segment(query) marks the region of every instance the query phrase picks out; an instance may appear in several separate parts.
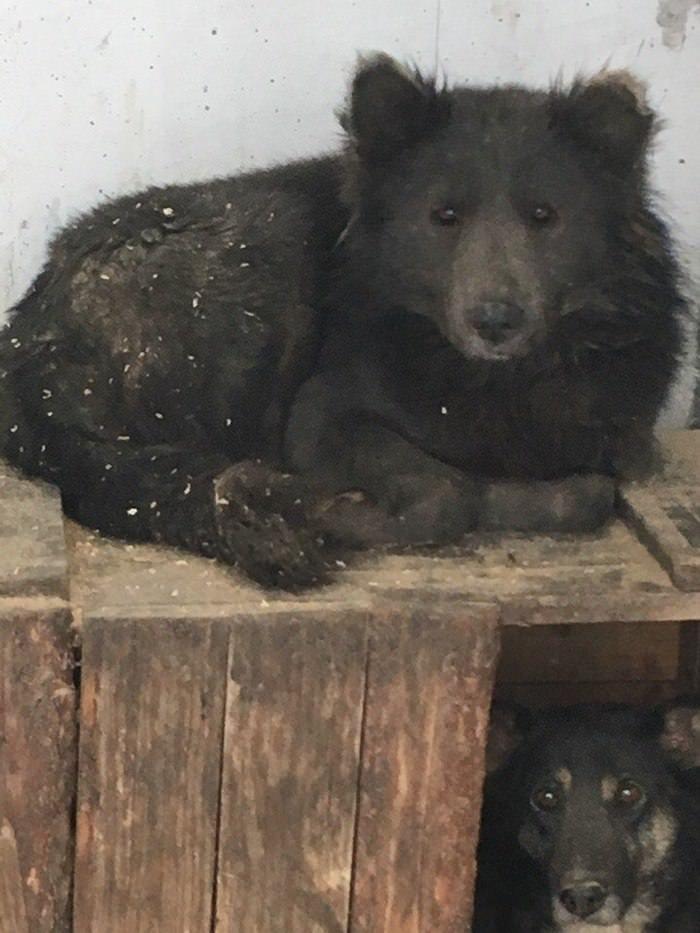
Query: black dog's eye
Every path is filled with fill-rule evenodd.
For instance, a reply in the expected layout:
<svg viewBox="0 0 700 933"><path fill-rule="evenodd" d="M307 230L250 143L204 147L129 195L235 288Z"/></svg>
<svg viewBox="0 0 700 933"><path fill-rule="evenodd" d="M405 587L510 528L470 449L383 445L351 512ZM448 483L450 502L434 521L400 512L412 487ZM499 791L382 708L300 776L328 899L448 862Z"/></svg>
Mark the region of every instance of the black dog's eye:
<svg viewBox="0 0 700 933"><path fill-rule="evenodd" d="M460 218L457 210L451 207L442 207L434 209L431 213L431 218L434 223L443 226L454 226L459 223Z"/></svg>
<svg viewBox="0 0 700 933"><path fill-rule="evenodd" d="M550 812L556 810L560 806L561 800L560 791L556 787L547 785L538 789L532 794L531 801L534 808L541 811Z"/></svg>
<svg viewBox="0 0 700 933"><path fill-rule="evenodd" d="M551 206L545 203L541 203L533 206L530 212L530 218L535 224L543 226L552 222L556 219L556 212Z"/></svg>
<svg viewBox="0 0 700 933"><path fill-rule="evenodd" d="M614 801L619 806L625 808L632 808L638 806L645 798L644 792L640 786L631 780L624 780L619 783L615 793Z"/></svg>

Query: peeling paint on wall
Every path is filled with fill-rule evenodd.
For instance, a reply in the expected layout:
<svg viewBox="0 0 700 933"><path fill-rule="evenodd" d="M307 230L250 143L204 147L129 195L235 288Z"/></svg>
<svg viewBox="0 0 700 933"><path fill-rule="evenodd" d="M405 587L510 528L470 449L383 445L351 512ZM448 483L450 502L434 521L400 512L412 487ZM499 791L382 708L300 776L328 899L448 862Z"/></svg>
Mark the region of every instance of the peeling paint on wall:
<svg viewBox="0 0 700 933"><path fill-rule="evenodd" d="M662 28L663 43L670 49L681 49L685 42L686 38L688 20L690 12L693 7L700 7L700 0L659 0L657 22Z"/></svg>

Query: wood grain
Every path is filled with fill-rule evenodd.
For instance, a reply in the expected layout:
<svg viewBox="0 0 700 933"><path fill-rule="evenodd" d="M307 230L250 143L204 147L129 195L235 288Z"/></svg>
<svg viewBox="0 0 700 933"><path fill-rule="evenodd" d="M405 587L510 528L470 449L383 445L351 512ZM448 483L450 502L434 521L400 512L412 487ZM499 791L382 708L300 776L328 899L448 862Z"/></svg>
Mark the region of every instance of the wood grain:
<svg viewBox="0 0 700 933"><path fill-rule="evenodd" d="M625 515L642 541L646 544L659 562L667 571L678 588L685 591L700 591L700 484L696 479L692 485L666 484L660 497L658 486L632 485L621 490L621 499Z"/></svg>
<svg viewBox="0 0 700 933"><path fill-rule="evenodd" d="M233 933L341 933L347 929L366 661L366 627L364 617L357 614L335 618L325 615L236 621L232 631L223 773L218 892L217 930Z"/></svg>
<svg viewBox="0 0 700 933"><path fill-rule="evenodd" d="M0 600L0 819L9 822L16 840L26 916L32 933L67 933L70 927L70 893L72 870L72 838L71 815L74 806L76 766L76 701L73 679L72 635L68 610L55 600L35 600L31 611L14 600Z"/></svg>
<svg viewBox="0 0 700 933"><path fill-rule="evenodd" d="M70 895L72 871L72 837L71 816L75 802L77 709L73 677L73 637L70 612L64 598L67 594L66 555L59 493L49 485L21 477L17 472L0 462L0 820L3 826L4 871L19 871L20 886L5 876L5 897L21 898L22 903L0 909L0 924L21 924L21 915L33 933L67 933L70 927Z"/></svg>
<svg viewBox="0 0 700 933"><path fill-rule="evenodd" d="M22 879L20 869L15 836L11 825L6 819L0 822L0 933L29 933L27 922Z"/></svg>
<svg viewBox="0 0 700 933"><path fill-rule="evenodd" d="M686 623L671 622L665 623L644 622L640 623L602 623L595 625L533 627L529 628L508 627L503 630L501 655L498 670L498 680L513 683L556 682L598 682L671 681L679 678L679 648L682 628Z"/></svg>
<svg viewBox="0 0 700 933"><path fill-rule="evenodd" d="M447 611L458 611L461 606L474 603L498 606L504 625L547 625L621 621L678 621L700 617L700 592L680 591L648 549L622 521L616 521L596 535L554 537L515 535L472 535L465 540L465 546L428 555L382 555L381 559L366 557L344 574L357 590L373 592L376 598L391 599L409 606L414 600L429 601Z"/></svg>
<svg viewBox="0 0 700 933"><path fill-rule="evenodd" d="M350 929L355 933L462 933L470 927L475 844L477 839L484 761L484 748L497 648L495 613L472 607L459 616L421 610L398 615L386 610L373 627L369 660L357 835Z"/></svg>
<svg viewBox="0 0 700 933"><path fill-rule="evenodd" d="M60 495L56 489L40 481L27 479L0 461L0 596L50 596L65 597L67 593L67 569Z"/></svg>
<svg viewBox="0 0 700 933"><path fill-rule="evenodd" d="M106 933L209 933L212 921L227 644L227 630L218 623L202 621L148 621L87 618L83 634L83 676L81 698L81 735L75 891L75 930Z"/></svg>

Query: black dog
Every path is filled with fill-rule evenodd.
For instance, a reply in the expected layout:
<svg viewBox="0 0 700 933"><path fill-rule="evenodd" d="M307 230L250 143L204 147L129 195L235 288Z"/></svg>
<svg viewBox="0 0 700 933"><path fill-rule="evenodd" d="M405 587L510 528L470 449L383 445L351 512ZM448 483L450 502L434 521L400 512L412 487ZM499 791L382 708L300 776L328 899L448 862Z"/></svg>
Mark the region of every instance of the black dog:
<svg viewBox="0 0 700 933"><path fill-rule="evenodd" d="M347 188L352 215L345 239L345 263L336 281L334 309L317 374L301 391L290 422L289 447L294 467L319 474L334 488L361 487L391 514L399 514L409 540L422 532L442 540L463 533L474 521L497 524L487 495L464 475L552 479L578 473L616 475L639 469L649 455L651 428L676 366L682 301L677 290L677 270L663 225L650 209L645 179L645 155L655 121L621 76L546 94L516 88L442 91L382 59L369 63L356 78L344 123L351 137ZM507 492L491 487L493 501L504 502Z"/></svg>
<svg viewBox="0 0 700 933"><path fill-rule="evenodd" d="M479 874L474 933L695 933L700 927L700 703L688 703L660 713L622 708L581 707L550 711L532 718L502 710L495 715L491 735L492 765L500 765L488 780L479 855Z"/></svg>
<svg viewBox="0 0 700 933"><path fill-rule="evenodd" d="M178 544L241 566L260 582L294 588L322 579L339 545L454 540L476 525L563 530L593 527L610 512L612 476L648 461L651 427L674 373L682 308L675 263L665 229L648 205L644 161L654 119L624 81L615 78L542 94L518 89L444 91L380 56L359 67L344 121L349 140L345 154L201 185L153 190L103 206L59 235L46 268L16 308L1 341L3 452L23 469L58 483L70 515L109 534Z"/></svg>

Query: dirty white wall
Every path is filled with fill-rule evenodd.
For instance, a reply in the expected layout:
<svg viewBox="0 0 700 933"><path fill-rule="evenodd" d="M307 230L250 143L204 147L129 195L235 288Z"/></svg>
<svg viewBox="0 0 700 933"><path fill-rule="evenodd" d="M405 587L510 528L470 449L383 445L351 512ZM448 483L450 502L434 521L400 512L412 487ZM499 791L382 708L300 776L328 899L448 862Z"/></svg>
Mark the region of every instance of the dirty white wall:
<svg viewBox="0 0 700 933"><path fill-rule="evenodd" d="M60 224L99 199L156 182L190 180L332 148L338 136L332 110L340 99L356 50L382 49L432 70L437 66L455 80L548 82L561 68L566 75L603 66L630 67L650 82L652 99L666 117L667 128L659 142L655 174L687 254L700 279L700 0L17 0L2 0L0 22L0 312L21 294L41 264L49 235Z"/></svg>

